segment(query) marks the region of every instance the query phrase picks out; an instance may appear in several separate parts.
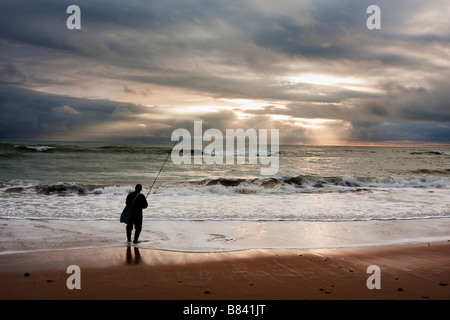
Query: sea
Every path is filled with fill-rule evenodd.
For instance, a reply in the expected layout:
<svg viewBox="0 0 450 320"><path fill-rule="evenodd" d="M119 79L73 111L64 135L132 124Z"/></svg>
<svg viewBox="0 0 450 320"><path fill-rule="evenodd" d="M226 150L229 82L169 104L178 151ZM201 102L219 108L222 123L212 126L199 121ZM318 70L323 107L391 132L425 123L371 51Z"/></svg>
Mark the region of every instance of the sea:
<svg viewBox="0 0 450 320"><path fill-rule="evenodd" d="M349 233L356 233L371 225L360 238L369 237L368 244L394 236L399 242L409 230L416 230L415 236L436 236L440 239L449 239L448 225L450 216L450 147L385 147L280 145L277 152L269 153L269 157L278 157L278 172L270 176L261 175L261 168L268 165L252 160L261 156L246 149L234 151L236 155L245 155L245 163L201 164L175 164L171 153L173 142L158 143L142 142L103 142L5 141L0 143L0 220L1 224L0 252L66 247L71 235L78 241L74 246L85 246L95 236L99 245L110 245L122 243L124 225L119 223L119 217L125 205L125 198L137 183L141 183L149 205L144 211L144 246L167 249L188 250L242 248L258 242L265 247L279 243L283 247L297 246L295 238L308 230L309 240L303 246L323 246L331 234L324 231L329 228L350 240ZM386 234L385 222L410 221L409 227ZM434 225L437 229L429 230L420 229L426 225ZM335 237L332 243L347 244ZM376 236L369 236L377 227ZM59 239L47 240L56 234ZM357 228L348 227L357 222Z"/></svg>

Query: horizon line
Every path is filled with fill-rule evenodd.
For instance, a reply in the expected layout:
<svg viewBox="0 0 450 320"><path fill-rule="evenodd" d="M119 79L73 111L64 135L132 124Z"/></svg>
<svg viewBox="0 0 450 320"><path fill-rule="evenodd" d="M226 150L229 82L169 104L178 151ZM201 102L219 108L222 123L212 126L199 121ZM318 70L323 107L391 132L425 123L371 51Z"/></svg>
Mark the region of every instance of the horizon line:
<svg viewBox="0 0 450 320"><path fill-rule="evenodd" d="M450 143L431 141L429 142L419 141L354 141L348 141L348 142L324 144L319 144L299 142L289 143L279 143L279 145L292 146L305 146L328 147L426 147L441 147L450 148ZM81 142L104 143L126 143L128 142L133 143L137 142L146 143L174 143L170 138L138 138L134 137L130 139L60 139L62 140L55 139L46 139L42 138L36 139L28 139L24 138L6 139L0 138L0 143L6 143L10 141L37 142Z"/></svg>

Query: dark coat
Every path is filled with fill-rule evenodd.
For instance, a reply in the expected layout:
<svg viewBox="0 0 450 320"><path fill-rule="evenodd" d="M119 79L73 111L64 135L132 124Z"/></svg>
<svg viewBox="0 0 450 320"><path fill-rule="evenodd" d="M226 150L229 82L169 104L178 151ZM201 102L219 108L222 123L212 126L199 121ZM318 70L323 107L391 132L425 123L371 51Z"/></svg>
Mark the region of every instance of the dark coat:
<svg viewBox="0 0 450 320"><path fill-rule="evenodd" d="M142 210L148 207L148 204L145 196L143 194L134 192L129 193L126 199L126 206L132 206L132 214L130 223L141 224L142 224L143 212Z"/></svg>

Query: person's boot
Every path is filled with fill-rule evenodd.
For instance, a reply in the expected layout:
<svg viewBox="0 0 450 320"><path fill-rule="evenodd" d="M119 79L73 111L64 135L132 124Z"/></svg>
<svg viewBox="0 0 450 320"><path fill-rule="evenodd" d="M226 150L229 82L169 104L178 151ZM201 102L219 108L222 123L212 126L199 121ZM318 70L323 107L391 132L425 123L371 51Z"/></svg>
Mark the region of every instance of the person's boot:
<svg viewBox="0 0 450 320"><path fill-rule="evenodd" d="M135 232L134 236L134 240L133 243L139 243L139 241L138 241L141 230L140 229L136 229Z"/></svg>
<svg viewBox="0 0 450 320"><path fill-rule="evenodd" d="M127 241L130 242L131 242L131 237L132 229L127 228L126 231L127 237Z"/></svg>

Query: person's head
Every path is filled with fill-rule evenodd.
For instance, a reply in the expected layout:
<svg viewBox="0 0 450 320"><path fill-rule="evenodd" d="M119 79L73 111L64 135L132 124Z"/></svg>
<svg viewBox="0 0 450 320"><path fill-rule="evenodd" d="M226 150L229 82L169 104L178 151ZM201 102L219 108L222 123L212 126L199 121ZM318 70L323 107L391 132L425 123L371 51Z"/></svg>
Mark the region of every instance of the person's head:
<svg viewBox="0 0 450 320"><path fill-rule="evenodd" d="M137 192L141 192L142 188L142 185L141 184L137 184L135 187L135 191Z"/></svg>

